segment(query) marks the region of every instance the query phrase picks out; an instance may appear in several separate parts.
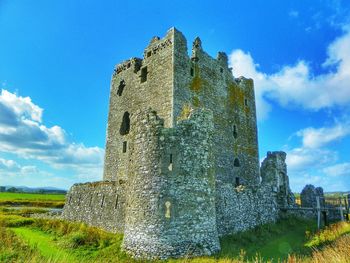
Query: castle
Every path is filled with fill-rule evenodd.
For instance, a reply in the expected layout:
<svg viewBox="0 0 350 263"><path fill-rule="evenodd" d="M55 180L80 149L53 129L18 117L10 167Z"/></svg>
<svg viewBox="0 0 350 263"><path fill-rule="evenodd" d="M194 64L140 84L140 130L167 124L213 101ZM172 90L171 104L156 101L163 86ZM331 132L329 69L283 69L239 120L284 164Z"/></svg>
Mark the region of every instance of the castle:
<svg viewBox="0 0 350 263"><path fill-rule="evenodd" d="M154 37L144 51L143 58L132 58L117 65L112 75L103 181L73 185L69 192L62 217L69 220L80 221L114 232L124 233L122 248L134 257L147 259L205 255L213 254L220 250L219 237L248 229L261 224L275 221L279 215L279 206L284 206L293 202L289 185L285 161L286 155L282 152L269 152L260 169L259 164L256 113L253 80L242 77L234 78L228 64L228 56L220 51L215 60L203 50L201 40L197 37L193 43L191 56L188 55L186 38L177 29L171 28L164 38Z"/></svg>

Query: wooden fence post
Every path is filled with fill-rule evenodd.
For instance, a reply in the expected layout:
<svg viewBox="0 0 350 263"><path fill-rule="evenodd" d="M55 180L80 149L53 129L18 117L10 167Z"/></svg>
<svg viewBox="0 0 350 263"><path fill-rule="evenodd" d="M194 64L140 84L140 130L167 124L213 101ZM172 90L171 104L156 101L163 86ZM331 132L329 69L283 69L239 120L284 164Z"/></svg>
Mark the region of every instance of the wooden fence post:
<svg viewBox="0 0 350 263"><path fill-rule="evenodd" d="M339 209L340 211L341 221L344 221L343 211L342 202L342 198L341 197L339 198L340 204Z"/></svg>
<svg viewBox="0 0 350 263"><path fill-rule="evenodd" d="M320 202L320 197L318 196L316 196L317 212L317 226L319 230L320 228L320 219L321 215Z"/></svg>
<svg viewBox="0 0 350 263"><path fill-rule="evenodd" d="M345 209L345 214L346 212L345 217L346 221L349 221L349 203L347 197L344 197Z"/></svg>

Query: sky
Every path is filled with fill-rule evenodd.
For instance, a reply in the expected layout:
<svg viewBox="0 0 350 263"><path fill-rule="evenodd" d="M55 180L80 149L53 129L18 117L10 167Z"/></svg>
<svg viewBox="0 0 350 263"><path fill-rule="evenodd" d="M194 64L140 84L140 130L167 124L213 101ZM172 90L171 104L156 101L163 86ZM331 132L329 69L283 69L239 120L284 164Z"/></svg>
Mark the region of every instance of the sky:
<svg viewBox="0 0 350 263"><path fill-rule="evenodd" d="M153 36L163 37L169 28L175 27L187 37L189 48L195 36L200 36L204 50L215 58L218 51L226 51L234 77L244 76L254 79L257 109L260 160L265 157L267 151L283 150L287 153L288 173L292 190L299 193L305 184L312 184L323 187L325 191L350 191L350 2L346 0L302 0L188 1L122 1L62 0L58 1L0 0L0 185L7 185L39 187L50 186L67 189L74 183L101 180L102 176L111 74L116 64L131 57L142 57L143 51Z"/></svg>

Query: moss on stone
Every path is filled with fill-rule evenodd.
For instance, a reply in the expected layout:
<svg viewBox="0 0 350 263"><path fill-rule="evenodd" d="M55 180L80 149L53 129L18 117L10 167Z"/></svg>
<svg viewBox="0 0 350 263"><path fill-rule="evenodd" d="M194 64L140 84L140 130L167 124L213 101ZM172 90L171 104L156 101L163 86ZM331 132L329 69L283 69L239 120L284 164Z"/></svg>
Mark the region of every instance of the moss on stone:
<svg viewBox="0 0 350 263"><path fill-rule="evenodd" d="M192 99L192 103L194 107L200 107L201 103L199 98L196 96L195 95Z"/></svg>
<svg viewBox="0 0 350 263"><path fill-rule="evenodd" d="M228 96L229 106L236 106L240 109L244 109L245 107L244 101L245 97L245 94L243 89L239 87L236 83L233 82L228 85Z"/></svg>
<svg viewBox="0 0 350 263"><path fill-rule="evenodd" d="M200 77L200 72L199 68L197 64L195 64L194 67L194 76L191 82L190 87L191 90L198 93L199 92L201 91L203 85L203 81Z"/></svg>

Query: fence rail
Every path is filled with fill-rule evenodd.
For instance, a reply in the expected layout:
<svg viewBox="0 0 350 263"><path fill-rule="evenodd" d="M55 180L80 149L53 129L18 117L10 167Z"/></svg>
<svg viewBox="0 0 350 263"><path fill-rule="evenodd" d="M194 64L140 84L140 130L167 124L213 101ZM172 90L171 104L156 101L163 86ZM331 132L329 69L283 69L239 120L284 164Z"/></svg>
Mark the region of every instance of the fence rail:
<svg viewBox="0 0 350 263"><path fill-rule="evenodd" d="M350 195L346 195L348 196L332 197L327 196L323 197L316 196L315 201L308 204L309 207L306 207L304 203L303 205L299 196L295 198L295 202L298 206L283 208L287 210L306 211L313 211L317 213L317 222L318 228L320 228L321 222L321 214L326 225L328 221L327 216L328 212L334 211L331 213L338 212L339 214L340 221L349 220L350 212Z"/></svg>

